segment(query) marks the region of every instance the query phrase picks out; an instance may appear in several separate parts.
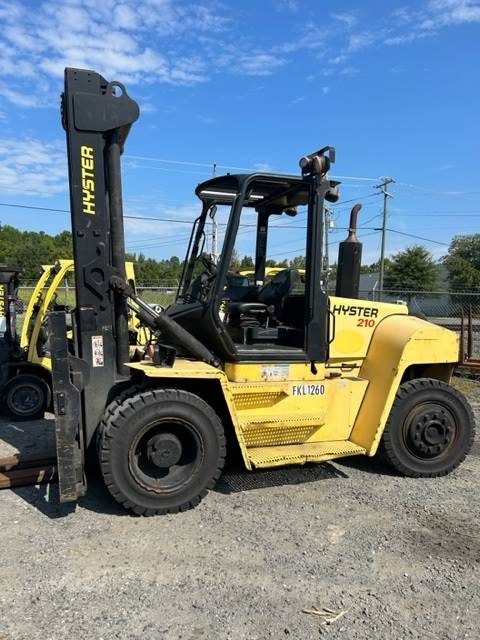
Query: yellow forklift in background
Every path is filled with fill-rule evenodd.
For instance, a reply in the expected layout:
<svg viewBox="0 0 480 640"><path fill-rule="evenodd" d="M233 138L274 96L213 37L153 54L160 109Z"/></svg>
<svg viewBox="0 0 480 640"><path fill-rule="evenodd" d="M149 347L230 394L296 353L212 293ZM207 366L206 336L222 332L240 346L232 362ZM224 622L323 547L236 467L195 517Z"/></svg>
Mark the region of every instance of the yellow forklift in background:
<svg viewBox="0 0 480 640"><path fill-rule="evenodd" d="M35 285L26 307L19 336L17 332L15 307L17 307L20 271L7 266L5 272L13 274L0 292L1 301L6 300L6 289L10 288L10 303L3 303L2 307L9 310L5 315L5 324L9 326L9 330L3 334L4 350L0 356L2 372L0 388L1 405L6 414L13 420L30 420L42 418L51 405L51 360L49 346L48 323L48 313L53 310L64 310L70 315L74 293L73 281L67 282L74 274L74 264L72 259L59 259L52 265L42 265L41 274ZM129 342L132 349L147 342L149 335L145 327L141 326L133 313L129 313ZM127 279L132 287L135 288L134 263L126 262L125 266ZM72 295L69 295L68 284ZM72 322L68 319L69 327Z"/></svg>
<svg viewBox="0 0 480 640"><path fill-rule="evenodd" d="M417 477L435 477L451 472L464 458L471 447L475 428L472 410L463 396L449 382L460 351L457 335L409 314L406 306L357 299L361 249L353 230L340 252L336 295L328 297L325 284L323 202L338 200L339 184L327 175L336 156L333 148L327 147L301 158L299 175L259 173L218 176L196 186L201 210L192 230L178 297L169 308L156 312L135 293L126 278L120 159L130 128L140 111L120 82L109 82L93 71L66 69L61 116L67 139L76 290L72 342L67 339L66 311L50 313L50 337L60 496L63 501L75 500L86 491L85 454L95 450L106 485L118 503L138 514L149 515L178 512L197 505L221 475L228 446L239 450L247 469L316 462L355 455L374 456L381 445L386 458L400 474ZM306 207L304 283L297 269L286 268L267 281L265 274L270 221L298 215L299 207ZM255 272L254 285L234 294L227 285L238 229L244 220L256 219ZM204 251L206 224L220 207L226 207L229 216L219 261L215 263ZM141 361L129 360L127 308L131 308L153 334Z"/></svg>

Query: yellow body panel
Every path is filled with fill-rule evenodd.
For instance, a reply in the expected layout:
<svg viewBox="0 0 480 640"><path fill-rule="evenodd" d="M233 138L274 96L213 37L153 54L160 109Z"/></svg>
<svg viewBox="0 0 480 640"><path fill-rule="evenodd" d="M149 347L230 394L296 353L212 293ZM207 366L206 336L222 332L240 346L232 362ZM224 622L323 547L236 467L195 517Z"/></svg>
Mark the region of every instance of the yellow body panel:
<svg viewBox="0 0 480 640"><path fill-rule="evenodd" d="M218 380L232 423L246 467L251 470L251 464L249 460L242 430L239 423L232 393L229 387L228 380L225 372L206 363L183 358L177 358L174 363L173 367L168 367L154 366L151 361L147 360L140 362L131 362L127 365L132 369L144 374L148 378L154 378L159 384L161 379L165 380L164 385L169 385L168 380L177 380L182 379L195 381L204 379ZM209 397L203 399L209 403Z"/></svg>
<svg viewBox="0 0 480 640"><path fill-rule="evenodd" d="M442 379L449 380L452 367L448 365L458 362L459 346L459 338L455 333L415 317L406 317L392 316L384 320L377 329L366 358L360 370L360 375L371 381L357 417L351 437L353 442L368 449L369 455L373 455L376 451L396 393L404 372L411 365L431 365L436 375L442 374ZM445 365L440 367L434 365Z"/></svg>
<svg viewBox="0 0 480 640"><path fill-rule="evenodd" d="M128 365L161 384L168 384L167 379L188 378L191 389L199 379L217 379L247 468L276 466L326 460L344 456L362 454L373 455L376 451L398 387L407 368L415 364L433 376L448 380L453 364L458 360L458 338L454 333L407 314L406 306L365 301L331 298L330 307L336 316L335 337L331 345L329 361L325 364L317 363L314 369L309 362L283 362L227 363L223 370L185 358L178 358L172 368L154 366L149 360ZM358 322L363 318L370 322Z"/></svg>
<svg viewBox="0 0 480 640"><path fill-rule="evenodd" d="M31 334L27 339L28 352L27 359L29 362L42 365L42 360L47 360L50 365L50 360L38 356L37 349L37 342L42 325L46 318L48 310L56 295L58 288L68 272L73 269L73 260L57 260L60 267L57 272L54 273L51 266L43 266L44 272L40 278L39 283L43 280L43 277L47 271L47 277L43 282L42 288L38 288L38 283L35 290L37 294L35 304L45 287L49 277L53 277L43 298L36 316L34 325ZM27 315L24 321L24 325L22 328L22 336L25 329L27 337L28 335L30 317Z"/></svg>
<svg viewBox="0 0 480 640"><path fill-rule="evenodd" d="M36 305L43 290L50 276L51 270L51 265L42 265L42 273L36 284L28 303L23 322L20 341L21 348L28 348L28 332L29 326L34 310L35 305Z"/></svg>
<svg viewBox="0 0 480 640"><path fill-rule="evenodd" d="M373 335L380 322L385 318L392 315L408 315L408 309L405 305L385 303L363 300L357 300L335 297L329 297L330 309L334 316L335 339L330 347L330 353L329 362L333 364L339 361L345 362L363 359L366 355Z"/></svg>

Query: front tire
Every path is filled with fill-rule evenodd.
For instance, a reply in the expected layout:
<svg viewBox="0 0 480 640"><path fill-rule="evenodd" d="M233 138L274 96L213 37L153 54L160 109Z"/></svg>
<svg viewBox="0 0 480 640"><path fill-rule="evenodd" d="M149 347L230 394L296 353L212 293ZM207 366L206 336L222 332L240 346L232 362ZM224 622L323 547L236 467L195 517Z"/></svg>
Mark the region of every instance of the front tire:
<svg viewBox="0 0 480 640"><path fill-rule="evenodd" d="M441 381L428 378L421 378L401 384L397 393L384 432L380 449L384 459L401 474L412 477L435 477L448 474L464 460L472 445L475 432L475 423L472 409L463 395L453 387Z"/></svg>
<svg viewBox="0 0 480 640"><path fill-rule="evenodd" d="M197 396L184 390L163 389L143 391L127 398L107 414L100 428L98 452L101 470L107 487L114 498L126 508L139 515L149 516L182 511L196 506L214 485L220 476L224 465L226 452L225 437L220 419L210 406Z"/></svg>

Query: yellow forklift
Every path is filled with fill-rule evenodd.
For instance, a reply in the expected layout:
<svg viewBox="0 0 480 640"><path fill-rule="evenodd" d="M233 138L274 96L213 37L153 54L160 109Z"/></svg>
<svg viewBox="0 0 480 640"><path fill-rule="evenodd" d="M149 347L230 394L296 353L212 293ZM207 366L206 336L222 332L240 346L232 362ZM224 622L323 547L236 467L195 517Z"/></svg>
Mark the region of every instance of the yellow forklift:
<svg viewBox="0 0 480 640"><path fill-rule="evenodd" d="M227 448L238 449L247 469L325 461L355 455L374 456L380 446L388 462L400 473L414 478L446 475L461 463L471 447L475 429L472 411L464 397L449 384L460 351L456 334L408 314L407 306L360 300L358 294L360 248L353 231L341 249L335 297L325 293L323 202L339 200L339 184L327 175L336 155L330 146L301 158L298 176L260 172L215 177L196 186L201 211L193 227L177 300L159 313L137 296L126 279L120 159L131 126L139 116L139 107L120 82L109 82L93 71L66 69L61 113L67 139L76 289L72 342L68 342L65 311L50 313L50 334L60 496L63 501L75 500L86 491L85 460L87 452L97 455L106 486L117 501L137 514L150 515L178 512L197 505L222 474ZM299 207L306 207L306 258L304 282L295 268L285 269L266 281L265 271L270 221L298 215ZM237 297L227 285L237 232L244 219L257 221L254 285ZM228 222L219 261L215 263L204 251L206 224L219 207L228 209ZM140 362L129 360L127 309L131 307L153 335Z"/></svg>
<svg viewBox="0 0 480 640"><path fill-rule="evenodd" d="M0 360L1 364L0 389L1 407L11 420L31 420L43 418L45 413L51 406L51 361L49 347L48 322L48 312L52 310L64 310L70 315L68 284L68 277L74 274L74 260L60 259L52 265L42 265L41 272L26 306L20 333L16 332L17 318L16 309L20 299L18 294L20 269L6 265L0 265L0 278L3 273L5 282L0 284L0 297L1 301L0 314L5 325L5 332L0 331ZM140 326L133 313L129 313L129 348L135 350L135 346L146 343L149 336L144 327ZM127 278L131 286L135 289L135 278L133 262L126 262L125 266ZM71 283L72 295L74 290Z"/></svg>

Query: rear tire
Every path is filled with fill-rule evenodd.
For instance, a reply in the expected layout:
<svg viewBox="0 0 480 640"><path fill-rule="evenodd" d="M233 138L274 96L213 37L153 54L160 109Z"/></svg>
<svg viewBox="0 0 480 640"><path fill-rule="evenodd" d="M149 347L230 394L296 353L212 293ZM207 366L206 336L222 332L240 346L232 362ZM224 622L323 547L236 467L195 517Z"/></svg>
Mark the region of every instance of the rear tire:
<svg viewBox="0 0 480 640"><path fill-rule="evenodd" d="M150 516L182 511L196 506L214 485L220 476L225 462L226 448L224 431L220 419L210 406L197 396L184 390L163 389L143 391L127 398L115 406L111 404L100 427L98 449L100 466L105 483L115 500L138 515Z"/></svg>
<svg viewBox="0 0 480 640"><path fill-rule="evenodd" d="M463 395L453 387L441 381L428 378L421 378L401 384L397 393L385 429L380 448L381 455L388 463L403 475L413 477L435 477L448 474L464 460L472 445L475 432L475 423L472 409Z"/></svg>
<svg viewBox="0 0 480 640"><path fill-rule="evenodd" d="M50 405L51 399L51 391L49 386L45 380L36 375L23 373L16 376L7 382L3 391L3 404L8 414L13 420L20 421L34 420L43 418L46 411Z"/></svg>

